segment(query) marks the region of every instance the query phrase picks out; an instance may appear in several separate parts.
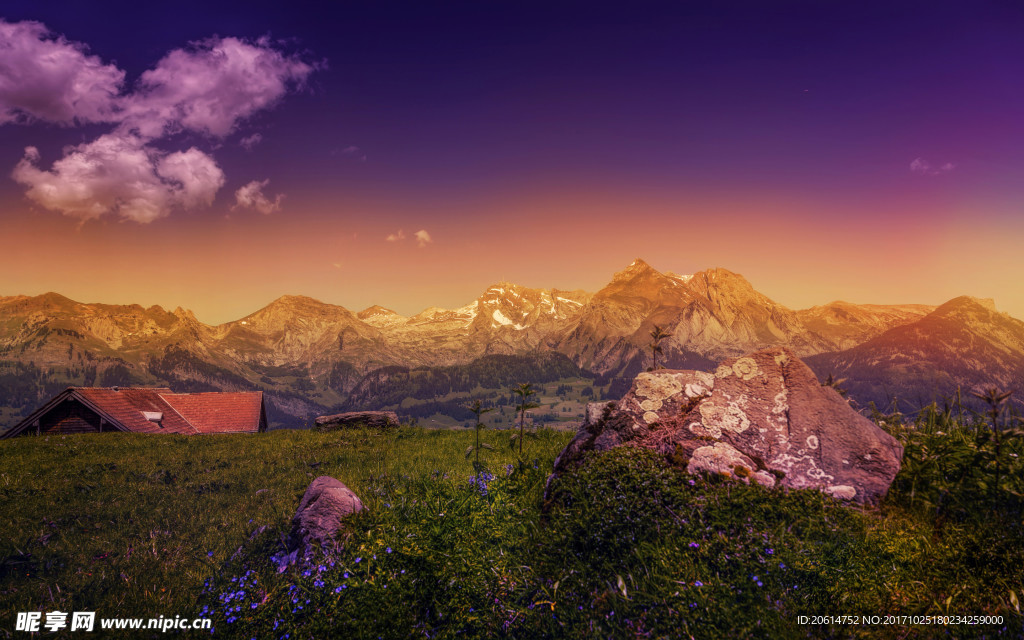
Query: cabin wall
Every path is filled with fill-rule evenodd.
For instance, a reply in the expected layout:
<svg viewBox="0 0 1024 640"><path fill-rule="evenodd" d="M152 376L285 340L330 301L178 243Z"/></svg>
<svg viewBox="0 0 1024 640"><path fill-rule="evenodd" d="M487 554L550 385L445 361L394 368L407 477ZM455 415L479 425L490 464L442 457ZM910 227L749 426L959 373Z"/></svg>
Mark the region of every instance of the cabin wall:
<svg viewBox="0 0 1024 640"><path fill-rule="evenodd" d="M63 402L40 418L40 426L43 433L61 434L76 433L95 433L101 431L100 417L92 411L78 402L68 401ZM31 433L35 431L30 427L27 431ZM106 430L111 430L108 424Z"/></svg>

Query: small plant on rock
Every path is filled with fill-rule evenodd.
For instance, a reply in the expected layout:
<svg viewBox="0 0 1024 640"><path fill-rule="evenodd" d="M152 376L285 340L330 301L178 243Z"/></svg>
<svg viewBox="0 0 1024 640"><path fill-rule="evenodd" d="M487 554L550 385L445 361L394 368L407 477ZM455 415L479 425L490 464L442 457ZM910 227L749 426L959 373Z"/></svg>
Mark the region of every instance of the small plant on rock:
<svg viewBox="0 0 1024 640"><path fill-rule="evenodd" d="M842 397L846 398L848 394L847 390L839 386L846 381L846 378L834 378L833 374L829 373L828 377L822 384L822 386L831 388L838 392Z"/></svg>
<svg viewBox="0 0 1024 640"><path fill-rule="evenodd" d="M653 329L649 332L652 339L652 341L649 347L652 352L653 360L652 371L658 369L657 360L658 354L664 353L660 344L662 340L670 335L666 332L658 325L654 325Z"/></svg>

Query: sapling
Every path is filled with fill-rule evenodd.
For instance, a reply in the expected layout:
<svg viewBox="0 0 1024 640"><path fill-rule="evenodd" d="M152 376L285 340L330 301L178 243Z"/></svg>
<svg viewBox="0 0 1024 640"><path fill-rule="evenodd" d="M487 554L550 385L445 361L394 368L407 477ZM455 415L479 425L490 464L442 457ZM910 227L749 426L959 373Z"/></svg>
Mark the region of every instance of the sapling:
<svg viewBox="0 0 1024 640"><path fill-rule="evenodd" d="M465 454L467 458L475 452L476 456L474 464L474 468L478 473L480 469L480 448L493 449L492 446L486 443L481 444L480 439L480 432L485 426L481 420L481 416L486 413L493 411L493 408L483 408L480 400L476 399L468 408L474 414L476 419L475 430L475 445L468 447Z"/></svg>
<svg viewBox="0 0 1024 640"><path fill-rule="evenodd" d="M649 332L653 342L648 346L652 350L653 362L652 370L656 370L658 368L657 361L657 355L664 352L660 344L662 340L670 335L666 332L658 325L654 325L653 329Z"/></svg>
<svg viewBox="0 0 1024 640"><path fill-rule="evenodd" d="M988 389L982 394L971 393L977 398L989 405L988 415L992 422L995 453L995 483L991 490L994 500L1000 487L1001 471L1001 451L1002 439L998 419L1003 407L1002 406L1012 393L1012 391L1002 392L993 387Z"/></svg>
<svg viewBox="0 0 1024 640"><path fill-rule="evenodd" d="M511 437L510 442L510 446L514 447L517 438L519 442L519 454L522 455L522 451L524 432L525 414L527 410L539 407L539 403L529 402L529 397L535 393L531 383L521 383L511 391L519 397L520 401L516 408L520 415L519 428L519 434Z"/></svg>

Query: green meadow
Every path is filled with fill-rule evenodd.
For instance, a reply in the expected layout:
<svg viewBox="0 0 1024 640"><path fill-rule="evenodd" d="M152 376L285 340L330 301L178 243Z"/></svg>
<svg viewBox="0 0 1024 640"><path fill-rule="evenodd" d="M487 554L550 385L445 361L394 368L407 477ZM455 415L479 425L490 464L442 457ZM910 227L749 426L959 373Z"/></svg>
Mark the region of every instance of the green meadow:
<svg viewBox="0 0 1024 640"><path fill-rule="evenodd" d="M484 468L478 474L464 453L474 440L473 430L279 431L265 434L192 437L107 434L18 438L0 442L0 637L29 637L13 630L17 611L97 611L97 617L211 617L216 638L478 638L1021 637L1024 633L1024 542L1021 520L1024 473L1021 439L1008 432L996 443L984 425L933 412L911 422L878 417L907 446L904 468L885 502L875 509L841 504L816 492L768 490L683 474L647 451L622 449L590 457L579 470L555 482L549 504L542 495L554 458L572 434L544 429L528 440L522 458L508 447L508 431L484 431ZM274 562L305 486L318 475L333 475L360 495L368 510L350 519L339 551L282 568ZM860 616L860 625L847 621L801 622L820 616ZM915 623L897 616L932 616Z"/></svg>

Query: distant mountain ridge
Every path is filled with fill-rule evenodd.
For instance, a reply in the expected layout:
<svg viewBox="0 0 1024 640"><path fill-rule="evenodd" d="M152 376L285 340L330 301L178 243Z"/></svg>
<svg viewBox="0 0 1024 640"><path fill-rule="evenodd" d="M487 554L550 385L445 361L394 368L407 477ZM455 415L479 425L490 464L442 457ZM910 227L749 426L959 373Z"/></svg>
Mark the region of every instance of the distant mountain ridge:
<svg viewBox="0 0 1024 640"><path fill-rule="evenodd" d="M607 378L632 375L650 366L650 331L656 324L668 333L659 363L669 367L708 368L719 360L777 344L790 347L822 375L831 372L847 378L854 397L875 399L892 392L947 393L950 385L971 388L994 384L1010 387L1024 378L1024 323L994 310L992 302L960 297L937 308L925 305L861 305L839 302L794 311L761 294L742 276L718 267L689 275L663 274L638 258L596 293L532 288L505 282L489 286L477 299L458 309L429 308L409 318L379 305L358 312L303 296L283 296L241 320L207 326L181 307L170 312L158 306L81 304L58 294L0 297L0 380L1 406L22 408L37 403L61 385L167 384L179 390L262 388L280 419L305 416L345 404L356 387L360 401L367 401L365 377L385 367L445 367L468 364L488 355L530 356L545 364L544 354L562 354L578 368Z"/></svg>
<svg viewBox="0 0 1024 640"><path fill-rule="evenodd" d="M871 401L880 406L889 406L895 398L904 400L903 406L916 407L929 402L937 395L951 400L958 388L964 394L992 387L1016 391L1014 399L1019 406L1024 392L1024 322L997 311L992 300L962 296L948 301L917 321L894 327L847 350L811 356L806 360L815 371L828 371L848 381L843 384L863 403Z"/></svg>

